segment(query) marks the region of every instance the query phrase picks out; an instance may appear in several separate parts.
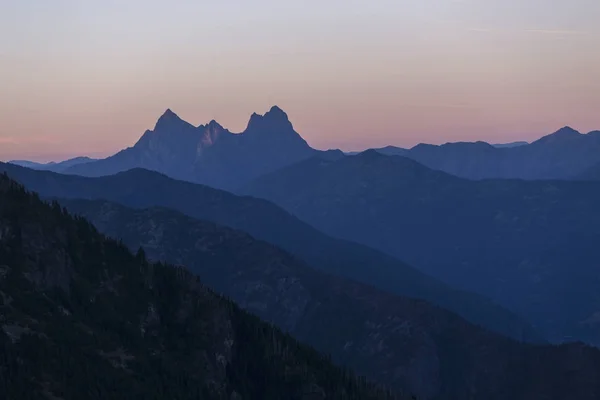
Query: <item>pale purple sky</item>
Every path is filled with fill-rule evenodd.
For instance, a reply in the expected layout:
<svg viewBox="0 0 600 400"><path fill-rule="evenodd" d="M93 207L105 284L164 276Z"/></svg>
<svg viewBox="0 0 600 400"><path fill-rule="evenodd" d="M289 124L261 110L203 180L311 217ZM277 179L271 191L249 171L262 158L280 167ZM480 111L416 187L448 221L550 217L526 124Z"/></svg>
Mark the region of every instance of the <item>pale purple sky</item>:
<svg viewBox="0 0 600 400"><path fill-rule="evenodd" d="M584 132L600 128L600 0L285 0L237 0L205 1L105 0L96 2L76 0L5 0L0 9L0 159L21 158L43 160L81 155L108 155L134 143L168 107L195 125L215 119L232 131L243 131L251 112L264 113L274 103L286 110L296 128L313 147L351 150L390 144L409 147L420 142L438 143L478 139L496 142L533 139L567 125Z"/></svg>

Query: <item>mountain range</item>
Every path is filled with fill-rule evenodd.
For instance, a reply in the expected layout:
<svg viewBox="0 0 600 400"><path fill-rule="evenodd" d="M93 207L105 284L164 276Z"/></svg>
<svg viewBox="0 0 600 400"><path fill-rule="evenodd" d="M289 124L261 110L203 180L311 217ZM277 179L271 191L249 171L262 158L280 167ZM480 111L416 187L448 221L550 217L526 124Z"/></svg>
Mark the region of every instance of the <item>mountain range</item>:
<svg viewBox="0 0 600 400"><path fill-rule="evenodd" d="M387 155L400 155L410 157L411 149L410 149L389 145L384 147L378 148L372 148L368 150L374 150L382 154ZM490 144L492 147L499 148L510 148L517 147L530 144L525 141L515 141L517 142ZM345 155L356 155L364 151L353 151L351 152L346 152ZM463 142L464 145L469 142Z"/></svg>
<svg viewBox="0 0 600 400"><path fill-rule="evenodd" d="M503 144L490 144L482 141L474 142L457 142L440 145L421 144L409 149L392 146L372 149L383 155L398 155L410 158L432 169L443 171L453 175L473 180L488 179L524 179L528 180L545 179L576 179L591 167L600 164L600 131L593 131L587 134L582 134L569 127L565 127L532 143L522 142L515 142ZM347 155L355 155L359 152L352 152Z"/></svg>
<svg viewBox="0 0 600 400"><path fill-rule="evenodd" d="M583 134L569 127L565 127L553 133L528 144L512 147L505 147L499 148L484 142L466 143L448 143L440 146L420 144L411 149L403 155L431 168L469 179L487 179L491 178L536 180L537 179L573 179L593 165L600 162L600 131L592 131L587 134Z"/></svg>
<svg viewBox="0 0 600 400"><path fill-rule="evenodd" d="M66 175L44 171L37 171L8 164L0 164L0 171L7 172L10 177L48 198L77 199L100 199L112 201L134 208L144 208L158 206L172 209L192 217L210 221L249 233L254 237L276 245L300 258L316 269L367 284L387 292L426 300L455 312L472 322L517 339L532 342L541 342L544 338L521 317L499 306L483 296L454 289L390 256L365 246L331 237L324 234L268 201L250 197L243 197L202 185L176 180L155 172L139 169L132 170L111 176L92 178Z"/></svg>
<svg viewBox="0 0 600 400"><path fill-rule="evenodd" d="M2 174L0 181L0 389L3 399L232 399L397 399L404 398L356 377L347 370L333 366L327 357L298 342L274 327L243 311L230 301L218 296L184 268L149 262L142 248L134 255L123 245L102 235L85 219L72 217L57 203L48 205Z"/></svg>
<svg viewBox="0 0 600 400"><path fill-rule="evenodd" d="M264 115L252 114L245 130L240 133L232 133L214 120L205 125L194 126L180 118L169 109L159 118L153 129L145 132L135 144L103 160L77 159L55 164L39 164L26 161L13 162L31 168L51 170L57 172L93 177L105 176L135 168L142 168L160 172L174 178L203 184L231 191L239 189L258 177L323 152L314 149L295 131L286 113L280 107L274 106ZM403 155L431 168L469 179L514 178L531 180L540 179L577 179L591 167L600 164L600 130L582 134L568 126L531 143L517 142L502 144L489 144L485 142L459 142L440 145L420 144L408 149L392 146L374 150L386 155Z"/></svg>
<svg viewBox="0 0 600 400"><path fill-rule="evenodd" d="M15 160L9 161L9 163L29 168L40 170L44 170L56 172L64 172L68 169L74 166L91 162L97 161L98 160L87 157L78 157L59 162L39 163L30 161L22 160Z"/></svg>
<svg viewBox="0 0 600 400"><path fill-rule="evenodd" d="M196 127L184 121L169 109L158 120L153 130L146 131L135 145L105 159L90 163L75 165L67 169L64 173L95 177L109 175L135 168L142 168L161 172L174 178L206 184L217 188L234 189L259 176L308 157L316 153L294 129L286 113L277 106L273 106L265 115L252 114L245 130L241 133L235 134L228 131L215 121Z"/></svg>
<svg viewBox="0 0 600 400"><path fill-rule="evenodd" d="M600 182L499 180L471 181L430 169L408 158L397 156L386 156L372 150L353 156L347 156L333 160L314 157L260 178L248 186L244 193L273 201L304 221L333 236L367 245L402 259L411 265L455 287L489 296L496 302L526 318L550 340L559 342L576 339L600 345L600 278L597 272L600 265Z"/></svg>
<svg viewBox="0 0 600 400"><path fill-rule="evenodd" d="M322 151L311 148L295 130L286 113L275 105L265 115L252 114L245 131L233 134L215 121L194 127L168 109L135 145L101 161L80 157L58 163L42 164L16 160L0 166L0 257L0 391L12 399L143 398L272 399L405 399L413 395L426 400L600 398L600 349L600 321L600 130L582 134L567 126L534 142L421 144L409 149L390 146L349 155L339 150Z"/></svg>
<svg viewBox="0 0 600 400"><path fill-rule="evenodd" d="M592 380L598 375L599 350L575 344L562 346L534 346L509 340L468 323L451 313L423 302L388 294L363 285L316 271L295 257L265 242L261 242L242 232L188 217L171 210L159 208L133 210L107 201L59 200L73 213L89 218L102 232L119 239L133 250L142 247L149 258L184 265L200 277L205 284L230 298L247 310L278 326L299 340L331 355L334 362L350 367L358 373L398 391L413 393L419 399L526 399L534 392L539 398L584 397L597 393L597 383ZM571 382L562 381L566 370L571 371Z"/></svg>

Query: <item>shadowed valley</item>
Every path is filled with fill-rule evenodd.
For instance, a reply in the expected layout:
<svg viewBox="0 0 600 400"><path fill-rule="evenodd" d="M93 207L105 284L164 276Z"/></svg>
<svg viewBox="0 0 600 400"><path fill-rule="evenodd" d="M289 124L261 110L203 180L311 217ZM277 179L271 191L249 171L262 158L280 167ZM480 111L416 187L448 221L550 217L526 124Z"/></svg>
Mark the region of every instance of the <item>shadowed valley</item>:
<svg viewBox="0 0 600 400"><path fill-rule="evenodd" d="M500 304L524 316L553 341L580 339L599 345L600 281L597 273L600 257L600 183L593 182L498 180L470 181L427 168L410 159L398 156L385 156L371 150L355 156L349 156L333 161L316 157L286 168L257 180L247 188L246 193L271 200L305 221L331 235L365 244L402 258L419 269L454 286L487 295Z"/></svg>
<svg viewBox="0 0 600 400"><path fill-rule="evenodd" d="M368 284L389 292L411 297L421 298L456 312L470 321L520 340L537 342L543 339L527 322L483 297L451 288L392 257L367 247L327 236L267 201L250 197L241 197L205 186L174 180L158 173L139 169L105 177L89 178L33 170L0 163L0 170L5 170L12 177L45 197L80 199L105 199L136 208L159 206L170 208L190 216L211 221L247 232L255 237L277 245L302 259L317 269Z"/></svg>

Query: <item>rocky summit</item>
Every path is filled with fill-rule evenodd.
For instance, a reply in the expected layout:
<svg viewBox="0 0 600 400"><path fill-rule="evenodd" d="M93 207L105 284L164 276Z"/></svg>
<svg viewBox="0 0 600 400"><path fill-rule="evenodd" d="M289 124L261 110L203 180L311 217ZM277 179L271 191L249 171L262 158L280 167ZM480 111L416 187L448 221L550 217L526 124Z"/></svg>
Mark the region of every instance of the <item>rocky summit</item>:
<svg viewBox="0 0 600 400"><path fill-rule="evenodd" d="M285 111L275 105L264 115L252 114L246 129L240 133L232 133L215 121L196 127L186 122L169 109L159 118L153 130L146 131L135 145L105 159L82 165L75 165L67 169L65 173L89 176L100 176L109 175L135 168L143 168L160 172L179 179L206 184L219 188L234 190L259 176L308 157L316 153L294 129Z"/></svg>

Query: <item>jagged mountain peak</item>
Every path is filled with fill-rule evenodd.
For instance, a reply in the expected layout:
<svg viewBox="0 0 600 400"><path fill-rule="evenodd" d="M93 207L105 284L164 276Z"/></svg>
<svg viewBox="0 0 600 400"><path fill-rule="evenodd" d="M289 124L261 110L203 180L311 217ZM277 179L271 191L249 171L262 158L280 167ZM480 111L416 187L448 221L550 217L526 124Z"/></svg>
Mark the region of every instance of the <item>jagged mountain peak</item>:
<svg viewBox="0 0 600 400"><path fill-rule="evenodd" d="M206 125L201 125L198 129L202 130L202 134L201 137L200 142L203 148L211 146L215 144L223 132L229 132L221 125L215 120L213 119Z"/></svg>
<svg viewBox="0 0 600 400"><path fill-rule="evenodd" d="M207 128L212 129L218 128L219 129L224 129L222 125L217 122L216 120L212 119L206 126Z"/></svg>
<svg viewBox="0 0 600 400"><path fill-rule="evenodd" d="M165 112L164 111L163 116L177 116L177 114L176 114L169 108L167 108Z"/></svg>
<svg viewBox="0 0 600 400"><path fill-rule="evenodd" d="M279 118L283 118L287 120L288 118L287 114L279 107L275 105L270 108L270 109L265 115L265 117L269 116Z"/></svg>
<svg viewBox="0 0 600 400"><path fill-rule="evenodd" d="M169 108L165 111L157 121L155 126L154 131L165 130L169 130L175 128L179 128L183 126L187 126L192 127L192 125L182 119L175 113Z"/></svg>
<svg viewBox="0 0 600 400"><path fill-rule="evenodd" d="M250 118L248 125L247 130L252 130L257 129L269 131L294 130L288 116L280 107L275 105L271 107L269 111L263 115L253 113Z"/></svg>
<svg viewBox="0 0 600 400"><path fill-rule="evenodd" d="M152 149L151 151L155 152L159 149L187 146L191 146L190 141L194 140L194 134L197 128L182 119L170 109L167 109L157 121L153 130L146 130L134 146L134 148Z"/></svg>
<svg viewBox="0 0 600 400"><path fill-rule="evenodd" d="M181 118L174 112L169 108L159 117L158 121L166 121L177 120Z"/></svg>

